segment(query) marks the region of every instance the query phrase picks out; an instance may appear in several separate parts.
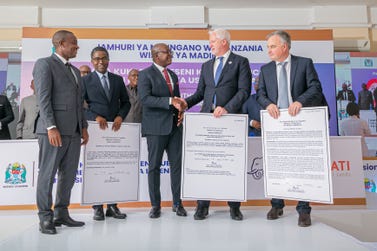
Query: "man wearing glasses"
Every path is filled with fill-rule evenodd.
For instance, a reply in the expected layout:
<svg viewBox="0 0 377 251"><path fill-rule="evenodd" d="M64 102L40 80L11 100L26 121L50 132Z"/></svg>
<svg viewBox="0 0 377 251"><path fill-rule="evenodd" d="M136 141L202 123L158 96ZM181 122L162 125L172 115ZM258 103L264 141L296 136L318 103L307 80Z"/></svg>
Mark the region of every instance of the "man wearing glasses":
<svg viewBox="0 0 377 251"><path fill-rule="evenodd" d="M153 64L139 73L138 85L139 87L139 97L142 103L142 135L146 136L148 148L148 159L149 163L148 178L149 194L152 208L149 214L149 218L159 218L161 214L160 175L160 168L162 161L164 150L166 150L170 166L171 187L173 200L173 206L172 210L179 216L186 216L187 212L182 205L180 197L181 175L182 135L181 117L178 111L174 106L178 101L180 94L177 75L172 71L166 68L172 61L172 53L166 44L160 43L154 45L151 49Z"/></svg>
<svg viewBox="0 0 377 251"><path fill-rule="evenodd" d="M91 62L95 70L89 74L83 77L83 96L88 106L86 110L87 119L93 121L97 121L101 130L106 130L108 127L107 121L113 122L112 129L115 132L119 130L124 119L127 115L130 109L130 104L129 100L123 79L121 76L108 72L109 58L108 51L102 47L95 47L91 53ZM117 204L107 204L106 216L118 219L122 219L126 218L126 214L121 212L117 206ZM94 213L93 219L99 221L103 221L105 217L103 209L103 205L93 205Z"/></svg>

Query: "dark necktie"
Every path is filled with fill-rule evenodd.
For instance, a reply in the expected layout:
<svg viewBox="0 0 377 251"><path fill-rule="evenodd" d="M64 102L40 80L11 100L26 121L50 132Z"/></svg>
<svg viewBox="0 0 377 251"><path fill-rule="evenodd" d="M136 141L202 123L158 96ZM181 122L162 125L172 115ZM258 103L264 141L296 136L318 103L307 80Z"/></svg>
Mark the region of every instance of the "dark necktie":
<svg viewBox="0 0 377 251"><path fill-rule="evenodd" d="M288 85L287 74L285 66L286 66L287 62L279 62L281 63L277 64L281 66L280 75L279 73L278 94L278 101L279 99L278 106L280 108L287 108L289 107L288 90Z"/></svg>
<svg viewBox="0 0 377 251"><path fill-rule="evenodd" d="M77 84L77 80L75 75L74 74L72 70L71 65L68 61L65 65L67 68L69 72L70 72L74 79L76 84Z"/></svg>
<svg viewBox="0 0 377 251"><path fill-rule="evenodd" d="M109 85L107 80L106 75L102 75L101 80L102 85L106 95L108 99L109 101L110 99L110 94Z"/></svg>
<svg viewBox="0 0 377 251"><path fill-rule="evenodd" d="M169 91L172 97L173 97L173 92L171 83L166 67L163 71L165 79L169 89Z"/></svg>
<svg viewBox="0 0 377 251"><path fill-rule="evenodd" d="M215 86L217 86L219 80L223 67L223 59L224 57L220 56L222 57L218 57L219 63L216 69L215 76L214 81L215 79ZM216 95L215 93L213 100L214 107L216 107Z"/></svg>

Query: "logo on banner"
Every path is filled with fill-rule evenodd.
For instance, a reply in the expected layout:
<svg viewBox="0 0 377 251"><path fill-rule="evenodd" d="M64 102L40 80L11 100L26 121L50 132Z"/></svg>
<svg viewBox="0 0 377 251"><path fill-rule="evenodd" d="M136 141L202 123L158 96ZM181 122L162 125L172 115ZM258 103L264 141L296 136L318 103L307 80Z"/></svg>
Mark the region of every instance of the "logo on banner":
<svg viewBox="0 0 377 251"><path fill-rule="evenodd" d="M349 160L339 160L337 161L333 161L331 167L332 174L338 176L338 177L351 176L351 165Z"/></svg>
<svg viewBox="0 0 377 251"><path fill-rule="evenodd" d="M254 158L250 167L250 171L247 172L247 174L252 175L253 178L257 180L260 180L263 176L263 158L261 157L257 157L255 158Z"/></svg>
<svg viewBox="0 0 377 251"><path fill-rule="evenodd" d="M5 173L5 183L8 184L22 184L26 183L26 175L27 173L25 165L18 162L14 162L16 163L10 163L7 167Z"/></svg>

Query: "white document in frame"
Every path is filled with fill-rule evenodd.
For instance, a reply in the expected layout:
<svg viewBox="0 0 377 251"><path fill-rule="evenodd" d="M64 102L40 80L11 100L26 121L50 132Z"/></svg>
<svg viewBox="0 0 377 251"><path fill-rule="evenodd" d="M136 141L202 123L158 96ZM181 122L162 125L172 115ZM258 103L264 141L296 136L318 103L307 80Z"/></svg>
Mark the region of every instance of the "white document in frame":
<svg viewBox="0 0 377 251"><path fill-rule="evenodd" d="M265 187L265 196L269 198L276 198L318 202L323 203L333 203L332 179L331 168L328 117L327 107L311 107L309 108L302 108L298 114L293 117L288 114L288 109L281 109L279 118L275 119L270 116L266 110L261 111L262 135L262 141Z"/></svg>

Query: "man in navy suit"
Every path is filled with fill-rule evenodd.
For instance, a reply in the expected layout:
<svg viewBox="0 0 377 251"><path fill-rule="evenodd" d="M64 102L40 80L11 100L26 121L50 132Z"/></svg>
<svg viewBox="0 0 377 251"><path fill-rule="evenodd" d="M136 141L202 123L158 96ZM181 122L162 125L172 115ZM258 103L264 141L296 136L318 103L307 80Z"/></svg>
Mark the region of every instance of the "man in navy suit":
<svg viewBox="0 0 377 251"><path fill-rule="evenodd" d="M243 105L242 108L242 113L247 114L248 114L248 118L249 124L248 128L249 136L261 136L261 131L260 114L260 110L262 110L262 108L256 99L256 93L255 93L251 95ZM256 91L258 90L258 81L260 80L256 80L256 82L254 85L255 92Z"/></svg>
<svg viewBox="0 0 377 251"><path fill-rule="evenodd" d="M284 31L276 31L271 33L267 37L267 41L268 55L272 61L261 67L259 78L259 88L257 94L257 100L263 108L267 110L270 115L275 119L279 117L279 108L288 108L288 113L292 116L297 115L302 107L314 106L323 100L322 89L318 76L311 59L302 57L298 57L290 54L291 40L290 35ZM297 205L296 209L299 214L298 225L304 227L312 225L310 215L311 209L309 202L299 201ZM284 200L278 199L271 199L272 208L267 215L267 219L272 220L276 219L283 214ZM287 105L276 105L281 104L284 99L279 93L281 84L277 77L282 70L286 70L287 93Z"/></svg>
<svg viewBox="0 0 377 251"><path fill-rule="evenodd" d="M173 201L173 206L172 210L179 216L187 216L187 213L182 204L180 198L181 176L182 135L181 116L178 111L174 106L179 102L176 97L180 97L177 75L166 67L172 63L172 52L166 44L160 43L154 45L151 49L153 64L139 73L138 85L139 95L142 105L142 135L146 136L148 148L148 159L149 163L148 178L149 194L152 208L149 214L149 218L159 218L161 214L160 171L164 150L166 150L170 166L170 172L171 186Z"/></svg>
<svg viewBox="0 0 377 251"><path fill-rule="evenodd" d="M230 35L228 31L223 29L209 30L209 44L214 58L206 62L202 66L198 86L196 92L185 100L181 101L186 103L180 109L189 108L202 101L204 101L200 112L211 113L217 118L228 113L241 113L242 106L249 96L251 91L251 72L249 62L247 58L235 54L230 51ZM209 209L210 201L197 200L197 208L194 217L195 220L202 220L206 218ZM228 202L230 209L230 215L233 220L242 220L243 216L240 210L240 202Z"/></svg>
<svg viewBox="0 0 377 251"><path fill-rule="evenodd" d="M83 77L83 96L88 106L86 110L87 119L93 121L97 121L99 125L100 129L104 130L108 128L107 122L109 121L113 122L112 129L115 132L119 130L123 121L130 109L130 104L129 100L123 79L121 76L108 72L109 56L108 51L102 47L95 47L91 53L91 61L95 70L87 75ZM121 219L126 218L126 214L120 212L120 211L116 204L107 204L106 216ZM93 220L102 221L105 217L103 209L103 205L93 205L94 213Z"/></svg>

